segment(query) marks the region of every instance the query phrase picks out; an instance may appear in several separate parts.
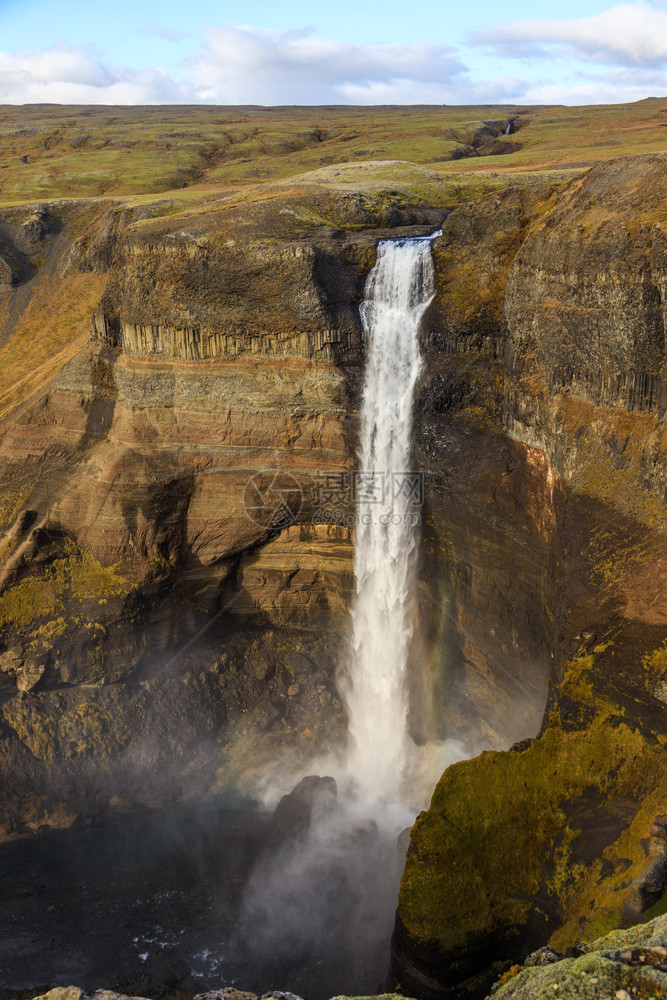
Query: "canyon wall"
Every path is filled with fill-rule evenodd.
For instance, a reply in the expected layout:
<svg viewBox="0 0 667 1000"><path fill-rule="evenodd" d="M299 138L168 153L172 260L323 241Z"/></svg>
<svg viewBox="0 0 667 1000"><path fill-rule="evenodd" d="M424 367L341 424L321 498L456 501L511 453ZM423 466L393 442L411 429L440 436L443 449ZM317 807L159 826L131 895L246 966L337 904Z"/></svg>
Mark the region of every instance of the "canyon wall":
<svg viewBox="0 0 667 1000"><path fill-rule="evenodd" d="M50 272L64 284L91 273L103 283L83 344L75 340L72 357L51 381L17 400L6 421L0 448L3 511L1 631L2 831L9 834L143 804L166 802L239 777L231 762L223 769L224 750L235 740L291 740L310 726L324 745L340 733L340 715L334 682L352 580L350 530L313 523L313 482L350 462L347 378L328 359L328 339L354 350L360 336L352 305L325 314L325 294L314 274L315 249L300 244L268 250L261 244L227 256L218 246L221 228L209 219L210 241L193 253L191 240L168 225L142 240L141 225L107 205L105 214L50 206L42 213L51 223L30 245L23 239L23 281L11 301L17 352L24 346L27 321ZM358 299L375 241L369 239L338 264L344 301ZM180 344L194 344L209 316L213 339L227 322L236 348L207 354L176 350L169 328ZM304 491L298 526L279 520L286 481L288 490ZM26 224L12 212L5 225L5 243L18 246ZM253 481L266 469L287 479ZM43 310L44 324L56 326L60 317ZM264 274L266 284L259 290L252 276ZM140 342L141 330L162 331ZM110 330L124 330L122 343Z"/></svg>
<svg viewBox="0 0 667 1000"><path fill-rule="evenodd" d="M216 202L177 212L162 202L132 210L112 202L64 203L5 211L0 219L2 360L14 381L0 382L0 507L3 525L0 659L1 833L8 836L146 804L161 804L252 776L268 757L293 746L313 754L340 741L343 723L334 677L345 652L353 550L350 497L339 478L353 467L363 347L357 310L380 236L427 232L444 213L385 194L372 199L294 187L243 205ZM482 755L448 770L412 832L393 947L394 972L404 989L420 997L476 992L493 978L492 964L550 938L563 947L659 905L662 886L650 888L647 830L664 807L665 585L664 296L663 157L611 160L557 190L532 183L455 208L432 244L438 291L424 326L415 462L425 475L418 617L412 652L413 733L421 739L452 736Z"/></svg>
<svg viewBox="0 0 667 1000"><path fill-rule="evenodd" d="M470 540L455 529L448 556L449 580L465 571L483 616L485 587L500 588L509 608L504 642L510 647L516 625L534 637L535 660L551 659L549 698L539 738L518 743L509 753L488 753L448 769L412 832L393 943L393 969L404 990L426 997L473 995L487 989L505 960L520 961L533 947L548 942L561 950L664 909L664 876L648 833L667 802L664 772L666 599L664 373L664 156L623 158L598 167L532 206L516 191L450 215L438 256L445 293L433 309L434 346L453 353L438 382L443 431L439 455L462 455L461 477L474 484L469 503L485 501L487 527L509 514L515 531L516 556L503 579L494 574L494 548L479 567L467 554ZM502 449L507 466L485 494L476 487L478 470ZM464 639L471 626L460 609L453 631ZM470 655L465 673L480 674L483 663ZM458 249L477 230L475 250Z"/></svg>
<svg viewBox="0 0 667 1000"><path fill-rule="evenodd" d="M252 780L269 759L297 744L302 757L340 744L344 723L334 679L345 648L354 543L349 495L340 521L323 510L328 490L353 465L356 408L363 357L358 309L379 236L404 231L424 232L442 214L420 203L407 210L402 199L330 193L311 188L237 207L218 203L178 214L163 200L131 209L109 202L65 202L7 210L0 221L0 241L15 280L6 283L2 314L6 381L0 450L1 544L0 623L1 835L10 836L79 819L97 822L111 811L168 803L217 787Z"/></svg>

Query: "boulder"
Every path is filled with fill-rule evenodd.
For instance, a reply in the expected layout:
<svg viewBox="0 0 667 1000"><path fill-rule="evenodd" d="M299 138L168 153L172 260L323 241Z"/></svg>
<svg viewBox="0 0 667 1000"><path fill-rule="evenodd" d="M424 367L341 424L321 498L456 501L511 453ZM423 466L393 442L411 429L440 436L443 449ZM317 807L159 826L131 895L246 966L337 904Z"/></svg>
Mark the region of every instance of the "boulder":
<svg viewBox="0 0 667 1000"><path fill-rule="evenodd" d="M527 967L515 966L500 981L500 986L493 994L495 1000L533 1000L537 997L557 996L561 1000L579 1000L583 997L615 998L619 1000L628 1000L632 997L662 996L667 988L667 949L667 915L650 922L613 933L587 946L582 954L574 958L563 958L550 964ZM626 942L628 946L619 950L618 945Z"/></svg>
<svg viewBox="0 0 667 1000"><path fill-rule="evenodd" d="M104 989L89 993L78 987L72 986L67 987L58 987L51 990L46 993L34 998L34 1000L145 1000L145 998L128 996Z"/></svg>
<svg viewBox="0 0 667 1000"><path fill-rule="evenodd" d="M45 662L29 656L17 670L17 687L19 691L24 692L30 691L35 688L41 679L45 672L46 666Z"/></svg>
<svg viewBox="0 0 667 1000"><path fill-rule="evenodd" d="M266 993L259 1000L302 1000L302 998L293 993L274 990Z"/></svg>
<svg viewBox="0 0 667 1000"><path fill-rule="evenodd" d="M31 243L41 242L45 237L51 233L52 227L52 221L49 216L47 208L38 204L23 223L23 228L25 236Z"/></svg>
<svg viewBox="0 0 667 1000"><path fill-rule="evenodd" d="M284 835L293 836L308 828L314 815L320 815L329 811L335 806L337 799L337 788L335 780L331 777L323 777L312 775L303 778L292 791L281 799L274 813L274 822L277 830Z"/></svg>
<svg viewBox="0 0 667 1000"><path fill-rule="evenodd" d="M235 988L227 986L217 990L213 990L198 994L194 998L194 1000L257 1000L257 995L253 993L242 991Z"/></svg>
<svg viewBox="0 0 667 1000"><path fill-rule="evenodd" d="M22 654L13 649L9 649L0 654L0 673L6 674L12 677L16 677L23 666L24 658Z"/></svg>

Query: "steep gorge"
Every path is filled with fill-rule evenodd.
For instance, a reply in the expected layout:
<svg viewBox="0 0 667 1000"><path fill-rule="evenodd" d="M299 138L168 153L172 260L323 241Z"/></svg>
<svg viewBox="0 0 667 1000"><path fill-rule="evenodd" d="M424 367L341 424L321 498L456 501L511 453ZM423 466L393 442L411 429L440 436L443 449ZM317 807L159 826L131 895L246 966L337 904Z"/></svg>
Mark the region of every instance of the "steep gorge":
<svg viewBox="0 0 667 1000"><path fill-rule="evenodd" d="M132 212L109 203L64 203L3 213L0 250L15 278L2 287L8 339L28 332L50 274L87 305L85 319L72 318L71 358L10 406L0 447L3 541L0 829L5 836L146 804L166 804L246 773L282 744L325 749L340 737L342 718L334 681L345 634L352 568L352 534L344 519L321 515L319 484L352 468L363 347L357 309L379 236L426 232L444 214L417 202L409 211L380 199L373 210L334 194L295 191L238 208L215 204L171 216L158 207ZM648 825L664 809L665 559L664 333L665 329L664 157L648 155L603 163L558 192L546 187L513 188L451 211L432 247L438 292L424 324L425 368L418 391L417 462L426 475L418 627L411 650L415 736L451 736L490 752L449 769L412 833L394 940L394 971L404 990L422 997L483 987L493 961L516 956L553 935L564 945L638 913ZM243 494L253 475L269 468L293 478L304 500L293 524L248 517ZM425 671L435 683L435 702L420 699ZM77 341L79 321L92 332L88 343Z"/></svg>
<svg viewBox="0 0 667 1000"><path fill-rule="evenodd" d="M6 358L11 366L29 341L31 312L44 317L50 277L66 288L85 280L97 289L98 300L88 308L89 344L70 334L66 347L72 357L52 379L9 401L1 449L4 515L2 620L4 832L10 834L144 804L166 803L239 777L239 769L251 772L274 746L307 737L321 750L340 737L342 716L333 678L346 627L352 569L351 528L319 517L318 499L329 474L341 475L353 462L352 420L359 383L360 329L357 307L375 252L377 231L348 235L323 225L317 210L336 210L354 227L359 225L359 201L293 194L237 210L214 207L166 218L162 202L134 212L109 204L57 204L6 213L3 235L6 256L14 255L18 285L9 295ZM282 502L280 481L259 513L249 507L247 489L269 487L276 471L301 495L296 523L276 527L272 506ZM424 206L406 220L387 200L364 222L428 222L435 212ZM40 232L26 239L33 215L42 220ZM235 742L247 740L245 753L234 753ZM41 349L52 353L46 328ZM56 330L62 317L45 313Z"/></svg>

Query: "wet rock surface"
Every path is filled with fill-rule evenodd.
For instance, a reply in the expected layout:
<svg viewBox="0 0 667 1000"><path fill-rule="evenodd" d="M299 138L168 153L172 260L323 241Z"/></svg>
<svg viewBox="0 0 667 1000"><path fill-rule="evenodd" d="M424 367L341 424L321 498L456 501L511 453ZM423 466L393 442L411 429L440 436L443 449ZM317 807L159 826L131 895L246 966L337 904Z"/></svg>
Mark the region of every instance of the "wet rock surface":
<svg viewBox="0 0 667 1000"><path fill-rule="evenodd" d="M322 821L335 807L337 799L337 788L335 780L331 777L321 777L313 775L304 777L295 788L281 799L274 813L273 820L277 831L282 834L294 835L307 829L314 817Z"/></svg>

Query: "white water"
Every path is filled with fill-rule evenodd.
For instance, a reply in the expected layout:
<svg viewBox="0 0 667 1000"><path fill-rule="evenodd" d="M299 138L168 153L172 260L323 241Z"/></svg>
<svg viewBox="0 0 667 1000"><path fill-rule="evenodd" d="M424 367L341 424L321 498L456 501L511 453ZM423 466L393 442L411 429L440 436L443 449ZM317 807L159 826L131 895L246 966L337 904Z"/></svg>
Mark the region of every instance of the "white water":
<svg viewBox="0 0 667 1000"><path fill-rule="evenodd" d="M361 313L367 344L367 363L362 405L358 476L378 492L372 503L358 490L355 559L356 591L352 607L352 657L340 687L348 713L349 735L346 769L362 802L401 802L414 747L408 732L407 660L413 631L415 574L421 507L407 496L410 487L419 491L419 479L412 466L414 390L421 367L418 334L420 323L434 293L430 238L379 242L377 263L368 278Z"/></svg>
<svg viewBox="0 0 667 1000"><path fill-rule="evenodd" d="M347 671L340 684L348 714L349 740L342 760L337 754L291 771L279 760L272 776L267 774L266 803L272 805L305 774L327 774L337 779L338 799L335 809L314 807L309 828L256 868L244 896L244 918L259 952L314 966L313 955L336 956L337 972L345 975L335 988L342 992L371 992L386 972L386 947L391 935L399 883L405 859L396 837L413 823L416 812L426 806L436 780L449 764L466 756L463 748L451 741L416 747L409 736L406 676L414 619L420 504L412 504L407 493L391 491L392 474L412 473L414 391L421 367L418 338L420 322L435 292L429 239L380 242L377 263L368 279L362 317L367 343L367 360L361 419L358 470L376 486L387 486L385 502L370 502L358 496L355 556L356 591L352 604L352 644ZM329 976L324 995L329 996L333 987Z"/></svg>

